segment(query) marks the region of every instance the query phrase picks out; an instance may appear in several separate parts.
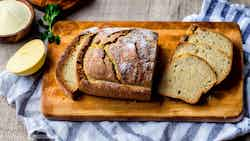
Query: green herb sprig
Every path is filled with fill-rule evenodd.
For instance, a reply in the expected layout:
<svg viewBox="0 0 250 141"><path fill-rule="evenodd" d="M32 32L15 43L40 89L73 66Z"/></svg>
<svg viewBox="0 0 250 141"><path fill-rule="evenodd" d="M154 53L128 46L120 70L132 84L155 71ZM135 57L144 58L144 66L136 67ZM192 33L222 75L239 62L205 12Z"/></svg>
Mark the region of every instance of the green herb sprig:
<svg viewBox="0 0 250 141"><path fill-rule="evenodd" d="M60 37L58 35L54 35L52 29L52 27L55 22L57 17L60 15L61 11L60 7L58 5L52 4L48 4L45 9L45 13L43 17L39 20L39 24L43 26L46 30L47 31L42 32L40 36L41 39L45 41L47 40L50 42L48 43L56 42L56 44L60 44Z"/></svg>

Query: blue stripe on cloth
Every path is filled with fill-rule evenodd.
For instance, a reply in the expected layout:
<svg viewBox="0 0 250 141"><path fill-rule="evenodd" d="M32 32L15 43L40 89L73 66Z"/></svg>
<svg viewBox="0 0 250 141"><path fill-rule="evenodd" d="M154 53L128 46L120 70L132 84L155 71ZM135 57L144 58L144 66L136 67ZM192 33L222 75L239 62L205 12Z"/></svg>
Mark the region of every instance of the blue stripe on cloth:
<svg viewBox="0 0 250 141"><path fill-rule="evenodd" d="M36 87L40 84L38 83L41 83L41 79L40 78L42 77L42 73L40 73L33 83L29 90L23 94L19 96L23 98L20 99L22 100L16 101L16 106L19 107L17 111L17 114L21 116L25 116L26 115L25 113L25 109L29 101L29 100L36 90L40 88Z"/></svg>
<svg viewBox="0 0 250 141"><path fill-rule="evenodd" d="M166 126L164 130L161 138L160 141L170 141L172 136L177 124L179 123L173 122L172 122L168 124L167 127Z"/></svg>
<svg viewBox="0 0 250 141"><path fill-rule="evenodd" d="M38 103L40 102L41 97L31 97L29 100L29 104Z"/></svg>
<svg viewBox="0 0 250 141"><path fill-rule="evenodd" d="M201 123L201 125L193 140L194 141L200 141L201 139L206 140L208 140L208 137L210 133L215 125L216 124L208 123Z"/></svg>
<svg viewBox="0 0 250 141"><path fill-rule="evenodd" d="M182 139L181 141L192 141L199 130L201 125L201 123L193 123L191 127L189 129L185 135Z"/></svg>
<svg viewBox="0 0 250 141"><path fill-rule="evenodd" d="M128 123L122 122L120 124L122 129L128 133L138 137L143 141L152 141L154 140L150 138L150 137L136 133L126 124Z"/></svg>
<svg viewBox="0 0 250 141"><path fill-rule="evenodd" d="M111 130L111 132L113 135L117 134L117 126L114 126Z"/></svg>
<svg viewBox="0 0 250 141"><path fill-rule="evenodd" d="M76 138L79 133L80 135L80 131L82 130L79 130L81 127L83 125L77 122L73 123L72 124L69 128L69 133L68 133L66 141L76 141Z"/></svg>
<svg viewBox="0 0 250 141"><path fill-rule="evenodd" d="M205 21L209 21L211 16L212 15L218 1L219 0L211 0L210 4L205 14L207 15L201 20Z"/></svg>
<svg viewBox="0 0 250 141"><path fill-rule="evenodd" d="M173 133L171 137L171 141L179 141L183 139L183 136L185 136L187 132L190 128L192 125L192 123L183 123L181 124L177 124Z"/></svg>
<svg viewBox="0 0 250 141"><path fill-rule="evenodd" d="M228 13L229 8L230 8L228 4L226 2L224 5L223 11L222 9L221 15L224 19L225 18L227 13Z"/></svg>
<svg viewBox="0 0 250 141"><path fill-rule="evenodd" d="M213 141L218 135L223 128L225 126L222 124L216 124L211 131L208 136L208 137L207 141Z"/></svg>
<svg viewBox="0 0 250 141"><path fill-rule="evenodd" d="M40 116L41 112L36 110L28 110L30 111L25 111L25 116L26 118L31 117Z"/></svg>
<svg viewBox="0 0 250 141"><path fill-rule="evenodd" d="M244 44L246 42L250 34L250 23L249 23L246 28L244 32L243 33L243 38Z"/></svg>
<svg viewBox="0 0 250 141"><path fill-rule="evenodd" d="M238 22L243 13L243 11L241 10L236 10L237 12L233 20L234 22Z"/></svg>
<svg viewBox="0 0 250 141"><path fill-rule="evenodd" d="M93 122L92 124L97 130L98 131L105 137L110 141L116 141L112 136L112 135L107 132L100 124L99 122Z"/></svg>
<svg viewBox="0 0 250 141"><path fill-rule="evenodd" d="M246 38L245 45L246 43L245 47L246 51L250 52L250 35Z"/></svg>

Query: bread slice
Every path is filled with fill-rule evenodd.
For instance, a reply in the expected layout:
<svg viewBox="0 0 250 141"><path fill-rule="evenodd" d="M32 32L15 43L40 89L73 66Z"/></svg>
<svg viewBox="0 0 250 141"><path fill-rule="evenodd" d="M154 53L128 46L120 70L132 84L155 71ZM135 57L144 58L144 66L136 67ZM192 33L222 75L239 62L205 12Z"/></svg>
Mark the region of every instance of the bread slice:
<svg viewBox="0 0 250 141"><path fill-rule="evenodd" d="M161 95L168 96L174 98L180 99L188 103L194 104L198 102L202 94L205 93L213 87L216 83L216 77L215 73L208 63L202 59L193 55L185 54L186 55L179 56L173 59L163 79L163 81L168 83L160 83L160 85L158 91Z"/></svg>
<svg viewBox="0 0 250 141"><path fill-rule="evenodd" d="M231 58L228 57L223 53L217 50L217 49L207 45L208 44L203 44L199 43L195 44L189 43L184 42L186 43L180 43L177 47L175 52L174 57L176 57L180 56L184 54L189 54L200 57L201 58L205 60L213 69L216 73L217 79L217 84L218 84L226 78L229 73L231 69L232 62Z"/></svg>
<svg viewBox="0 0 250 141"><path fill-rule="evenodd" d="M81 33L76 37L72 40L71 44L65 49L65 51L59 60L57 64L56 71L56 78L58 83L60 84L67 94L73 98L74 98L75 93L78 89L77 77L76 72L77 57L79 53L82 48L87 48L91 40L91 38L98 30L98 28L91 28L87 30L86 30Z"/></svg>
<svg viewBox="0 0 250 141"><path fill-rule="evenodd" d="M234 57L233 56L233 45L231 41L227 37L220 33L216 32L209 31L201 28L196 25L192 25L187 32L188 36L186 40L187 42L196 44L199 43L206 44L224 53L230 58Z"/></svg>

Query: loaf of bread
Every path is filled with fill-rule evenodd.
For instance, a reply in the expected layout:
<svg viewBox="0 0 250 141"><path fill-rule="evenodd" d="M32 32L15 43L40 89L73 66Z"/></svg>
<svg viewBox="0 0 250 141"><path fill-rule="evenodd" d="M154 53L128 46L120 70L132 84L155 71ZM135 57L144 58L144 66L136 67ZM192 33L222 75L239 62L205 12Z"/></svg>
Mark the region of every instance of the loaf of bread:
<svg viewBox="0 0 250 141"><path fill-rule="evenodd" d="M213 87L216 82L216 77L215 73L209 64L208 64L202 59L196 56L194 56L189 54L185 54L174 58L168 68L168 70L164 76L163 81L167 82L167 84L161 83L159 84L164 84L159 86L160 87L159 92L161 95L168 96L174 98L180 99L188 103L189 103L193 104L198 102L202 94L206 93L209 90Z"/></svg>
<svg viewBox="0 0 250 141"><path fill-rule="evenodd" d="M145 29L133 28L104 28L100 29L90 30L84 32L75 39L69 47L68 47L58 63L56 74L58 81L71 97L75 92L80 91L86 94L98 96L126 99L141 100L149 100L151 96L152 78L154 73L154 69L157 52L157 43L158 37L157 33Z"/></svg>

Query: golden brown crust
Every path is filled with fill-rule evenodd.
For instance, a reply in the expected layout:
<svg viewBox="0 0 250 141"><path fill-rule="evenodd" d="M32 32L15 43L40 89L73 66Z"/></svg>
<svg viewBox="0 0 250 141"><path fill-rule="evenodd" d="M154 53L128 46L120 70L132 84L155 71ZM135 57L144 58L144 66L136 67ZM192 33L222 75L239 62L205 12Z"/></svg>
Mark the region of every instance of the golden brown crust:
<svg viewBox="0 0 250 141"><path fill-rule="evenodd" d="M103 79L99 79L97 78L101 77L96 74L96 78L88 73L94 71L93 73L99 68L103 73L107 71L110 71L110 69L106 70L102 70L106 68L97 67L98 65L99 63L94 61L96 60L100 61L103 56L97 53L96 57L87 56L85 56L86 51L82 50L78 55L77 60L77 80L79 88L79 90L87 94L92 95L122 99L127 99L140 100L144 101L146 100L150 100L151 92L151 86L141 86L125 84L122 84L118 83L120 82ZM103 35L98 34L94 37L92 37L92 41L88 44L93 44L98 45L103 44L108 45L106 44L111 44L116 41L120 37L127 35L131 29L127 29L121 28L121 30L119 34L119 30L109 35L104 33L99 32ZM88 68L87 71L85 67L95 67L97 68L92 69ZM106 56L107 56L107 52L103 50ZM104 63L101 66L105 65L109 65ZM95 47L98 48L103 49L102 47ZM89 48L95 48L93 46ZM115 73L113 72L109 72L113 74ZM90 50L88 49L88 54ZM86 62L84 61L89 61L91 62ZM86 57L89 58L86 60ZM110 73L106 73L104 74L108 74ZM110 37L111 39L107 38ZM113 63L115 62L110 61Z"/></svg>
<svg viewBox="0 0 250 141"><path fill-rule="evenodd" d="M83 67L84 71L87 78L91 78L97 80L102 80L114 82L118 82L114 71L112 62L111 61L107 56L105 53L103 48L97 47L89 47L84 57L83 62L84 60Z"/></svg>
<svg viewBox="0 0 250 141"><path fill-rule="evenodd" d="M150 100L151 94L151 88L140 87L140 86L127 85L111 82L99 80L90 81L82 79L80 82L79 89L79 90L85 92L86 94L98 96L108 97L122 99L138 100L142 101L146 101Z"/></svg>

